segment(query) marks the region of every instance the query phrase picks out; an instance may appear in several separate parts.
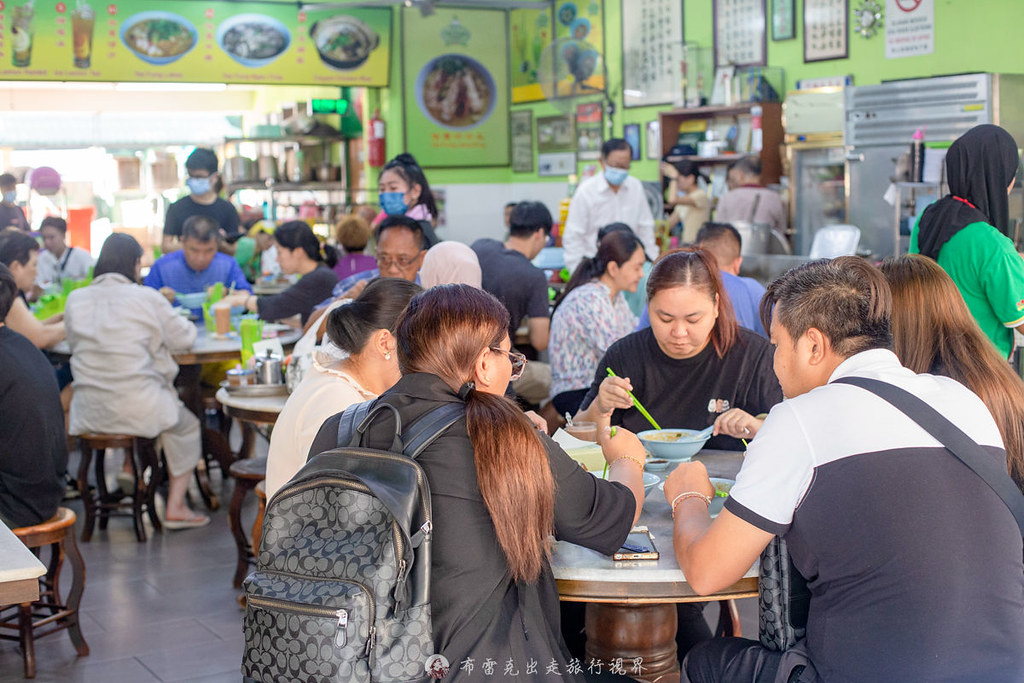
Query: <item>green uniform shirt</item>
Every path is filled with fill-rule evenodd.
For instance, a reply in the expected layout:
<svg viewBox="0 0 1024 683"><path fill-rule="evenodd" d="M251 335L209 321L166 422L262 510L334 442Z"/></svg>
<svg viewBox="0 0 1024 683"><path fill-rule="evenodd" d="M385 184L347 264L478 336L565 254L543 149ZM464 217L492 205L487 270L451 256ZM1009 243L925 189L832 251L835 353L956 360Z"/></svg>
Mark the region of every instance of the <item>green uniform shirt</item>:
<svg viewBox="0 0 1024 683"><path fill-rule="evenodd" d="M956 284L973 316L984 334L990 338L1004 358L1008 358L1013 348L1013 328L1024 323L1024 259L1018 254L1012 241L986 222L977 222L968 225L954 235L940 250L937 261ZM918 253L918 225L914 225L910 242L910 253Z"/></svg>

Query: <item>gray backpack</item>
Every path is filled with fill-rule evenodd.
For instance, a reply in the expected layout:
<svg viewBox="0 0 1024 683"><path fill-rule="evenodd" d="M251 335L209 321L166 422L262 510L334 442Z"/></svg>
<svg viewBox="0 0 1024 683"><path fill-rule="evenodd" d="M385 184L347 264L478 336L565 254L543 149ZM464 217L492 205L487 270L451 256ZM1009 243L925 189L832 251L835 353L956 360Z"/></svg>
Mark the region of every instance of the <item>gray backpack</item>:
<svg viewBox="0 0 1024 683"><path fill-rule="evenodd" d="M247 601L244 623L245 648L242 674L263 683L291 681L363 681L384 683L426 679L425 662L434 652L429 596L432 522L430 494L426 477L414 458L464 414L464 403L447 404L422 416L404 433L400 416L393 406L372 401L350 407L341 416L337 448L315 456L268 502L255 571L244 582ZM366 429L381 412L390 410L394 414L395 432L389 451L363 447Z"/></svg>

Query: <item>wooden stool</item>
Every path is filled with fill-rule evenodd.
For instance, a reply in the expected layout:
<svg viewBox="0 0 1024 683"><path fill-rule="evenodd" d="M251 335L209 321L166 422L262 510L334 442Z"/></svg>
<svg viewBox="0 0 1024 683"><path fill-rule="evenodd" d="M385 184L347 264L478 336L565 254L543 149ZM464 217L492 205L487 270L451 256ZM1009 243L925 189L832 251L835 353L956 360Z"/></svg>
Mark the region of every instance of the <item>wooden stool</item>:
<svg viewBox="0 0 1024 683"><path fill-rule="evenodd" d="M201 458L195 470L195 477L203 502L210 511L217 511L220 507L219 497L213 492L210 482L210 473L215 465L221 472L221 479L225 478L224 464L220 458L213 453L218 453L226 447L230 451L228 444L232 420L223 410L221 403L216 399L215 392L204 387L201 400L203 431L207 429L207 421L212 418L216 425L216 430L209 433L208 441L217 441L216 445L210 448L203 448ZM223 438L213 437L214 433L220 434Z"/></svg>
<svg viewBox="0 0 1024 683"><path fill-rule="evenodd" d="M262 534L263 520L267 504L266 485L265 480L258 482L254 490L258 503L258 507L253 527L251 541L251 550L254 556L258 554Z"/></svg>
<svg viewBox="0 0 1024 683"><path fill-rule="evenodd" d="M248 570L249 564L253 558L252 547L243 529L240 517L241 510L246 495L266 478L267 458L251 458L237 461L230 466L229 472L236 482L229 508L228 518L230 527L236 543L237 555L237 563L233 583L234 588L240 588Z"/></svg>
<svg viewBox="0 0 1024 683"><path fill-rule="evenodd" d="M111 516L132 516L138 542L145 542L146 534L143 522L143 512L147 513L156 531L162 531L162 526L155 510L154 500L156 487L161 482L163 474L161 459L157 454L155 440L123 434L87 434L79 436L81 459L78 472L78 486L84 506L85 518L82 533L82 542L90 542L98 512L100 529L104 531ZM111 494L107 489L105 477L104 451L109 448L124 448L131 469L134 484L132 492L125 496ZM95 463L96 495L89 492L88 474L94 451L100 451ZM150 470L148 483L145 476L146 469Z"/></svg>
<svg viewBox="0 0 1024 683"><path fill-rule="evenodd" d="M0 634L1 639L19 641L23 653L25 678L35 678L36 671L34 640L66 629L79 656L88 656L89 648L81 633L79 621L79 606L85 584L85 565L75 542L74 527L76 516L72 510L61 507L53 518L39 525L12 529L27 547L36 551L45 546L50 546L49 564L45 575L40 578L40 598L37 602L3 607L0 611L0 629L18 631L16 636ZM72 572L72 585L66 604L60 600L60 571L65 555L69 560ZM10 618L5 614L12 609Z"/></svg>

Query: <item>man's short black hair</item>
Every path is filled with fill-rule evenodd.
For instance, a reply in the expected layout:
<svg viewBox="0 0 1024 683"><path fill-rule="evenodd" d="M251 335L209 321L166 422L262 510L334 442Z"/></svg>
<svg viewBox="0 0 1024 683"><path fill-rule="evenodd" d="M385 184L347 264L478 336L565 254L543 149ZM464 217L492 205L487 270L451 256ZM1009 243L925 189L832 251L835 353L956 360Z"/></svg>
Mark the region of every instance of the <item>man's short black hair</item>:
<svg viewBox="0 0 1024 683"><path fill-rule="evenodd" d="M12 273L6 265L0 263L0 320L5 320L9 312L18 293L18 288Z"/></svg>
<svg viewBox="0 0 1024 683"><path fill-rule="evenodd" d="M183 222L181 237L182 241L189 239L195 239L201 242L206 243L220 238L220 227L217 221L207 216L197 215L192 215Z"/></svg>
<svg viewBox="0 0 1024 683"><path fill-rule="evenodd" d="M0 234L0 263L9 266L16 262L24 266L29 262L32 252L40 249L39 243L30 235L21 231L10 230Z"/></svg>
<svg viewBox="0 0 1024 683"><path fill-rule="evenodd" d="M67 233L67 222L63 218L56 216L47 216L42 221L40 225L40 231L47 227L54 228L65 234Z"/></svg>
<svg viewBox="0 0 1024 683"><path fill-rule="evenodd" d="M632 148L628 141L622 138L612 138L603 143L601 150L601 155L602 159L607 158L610 153L621 150L628 150L632 155Z"/></svg>
<svg viewBox="0 0 1024 683"><path fill-rule="evenodd" d="M12 174L8 173L0 174L0 187L14 187L17 183L17 179Z"/></svg>
<svg viewBox="0 0 1024 683"><path fill-rule="evenodd" d="M216 173L218 169L218 159L215 153L211 149L203 148L196 148L186 159L185 166L187 171L191 171L206 170L210 174Z"/></svg>
<svg viewBox="0 0 1024 683"><path fill-rule="evenodd" d="M378 246L384 232L389 229L396 228L403 228L408 230L413 233L414 238L418 238L421 244L421 249L425 250L429 248L423 228L419 221L404 215L393 215L385 218L377 227L375 233L375 240Z"/></svg>
<svg viewBox="0 0 1024 683"><path fill-rule="evenodd" d="M517 203L511 213L509 221L510 227L510 236L521 238L529 238L539 230L544 230L546 234L552 229L553 221L550 211L543 203L535 201L525 201Z"/></svg>

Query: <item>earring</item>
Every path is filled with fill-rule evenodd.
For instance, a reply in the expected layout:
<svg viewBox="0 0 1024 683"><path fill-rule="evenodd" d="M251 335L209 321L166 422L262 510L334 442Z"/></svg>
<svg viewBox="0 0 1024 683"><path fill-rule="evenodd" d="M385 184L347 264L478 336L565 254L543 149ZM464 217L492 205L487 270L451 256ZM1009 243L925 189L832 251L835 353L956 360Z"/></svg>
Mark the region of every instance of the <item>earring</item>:
<svg viewBox="0 0 1024 683"><path fill-rule="evenodd" d="M384 355L384 359L387 361L391 360L391 354L390 352L386 352Z"/></svg>

